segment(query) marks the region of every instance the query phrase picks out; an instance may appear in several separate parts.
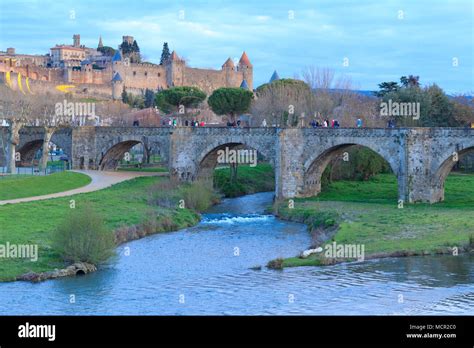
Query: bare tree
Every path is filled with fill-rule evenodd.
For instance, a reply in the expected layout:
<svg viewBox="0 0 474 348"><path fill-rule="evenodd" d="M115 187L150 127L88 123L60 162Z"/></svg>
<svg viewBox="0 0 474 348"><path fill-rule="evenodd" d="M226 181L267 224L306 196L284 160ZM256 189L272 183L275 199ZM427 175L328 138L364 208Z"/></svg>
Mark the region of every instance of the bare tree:
<svg viewBox="0 0 474 348"><path fill-rule="evenodd" d="M16 146L20 143L19 134L22 127L30 121L31 121L33 108L32 104L29 100L25 98L19 93L11 90L5 86L1 86L0 94L1 110L1 117L5 122L7 126L7 148L8 148L6 157L7 167L7 171L12 174L16 172L16 159L17 161Z"/></svg>
<svg viewBox="0 0 474 348"><path fill-rule="evenodd" d="M8 150L6 155L7 163L7 171L12 174L16 172L16 161L22 160L17 152L17 147L20 142L20 130L25 126L34 126L43 127L44 131L44 135L42 147L43 153L40 163L40 168L46 168L49 149L49 143L54 133L58 128L70 125L71 120L63 115L57 115L55 106L62 96L56 94L36 95L26 95L1 85L0 96L0 111L2 111L0 118L5 121L7 129L7 146Z"/></svg>
<svg viewBox="0 0 474 348"><path fill-rule="evenodd" d="M251 107L252 121L253 125L261 125L265 119L266 124L281 127L290 127L298 125L301 119L305 119L309 114L311 110L311 89L302 81L290 79L281 80L268 84L257 90L257 94Z"/></svg>

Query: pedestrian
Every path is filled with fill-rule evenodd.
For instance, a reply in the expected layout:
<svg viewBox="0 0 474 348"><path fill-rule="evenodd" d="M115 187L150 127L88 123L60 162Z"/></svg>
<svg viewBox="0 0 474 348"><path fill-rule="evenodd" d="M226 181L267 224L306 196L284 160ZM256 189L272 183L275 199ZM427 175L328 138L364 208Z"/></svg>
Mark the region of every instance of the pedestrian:
<svg viewBox="0 0 474 348"><path fill-rule="evenodd" d="M357 128L361 128L362 126L362 121L359 117L356 122L356 126Z"/></svg>

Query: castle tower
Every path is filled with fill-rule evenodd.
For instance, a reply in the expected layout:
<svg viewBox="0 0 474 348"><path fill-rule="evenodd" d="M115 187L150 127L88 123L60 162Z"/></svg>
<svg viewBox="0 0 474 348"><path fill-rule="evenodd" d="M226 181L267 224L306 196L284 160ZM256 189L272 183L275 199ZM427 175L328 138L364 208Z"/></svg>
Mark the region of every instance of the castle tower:
<svg viewBox="0 0 474 348"><path fill-rule="evenodd" d="M104 47L102 40L102 38L100 35L99 39L98 48L100 48Z"/></svg>
<svg viewBox="0 0 474 348"><path fill-rule="evenodd" d="M116 72L112 79L112 98L115 100L120 100L122 97L122 92L124 87L124 83L120 73Z"/></svg>
<svg viewBox="0 0 474 348"><path fill-rule="evenodd" d="M87 59L81 62L81 71L83 74L84 78L83 83L92 83L93 81L92 64L90 60L88 59Z"/></svg>
<svg viewBox="0 0 474 348"><path fill-rule="evenodd" d="M73 37L73 46L76 47L80 47L80 34L74 34Z"/></svg>
<svg viewBox="0 0 474 348"><path fill-rule="evenodd" d="M132 45L134 41L134 37L132 36L127 35L122 37L123 42L127 42L128 44Z"/></svg>
<svg viewBox="0 0 474 348"><path fill-rule="evenodd" d="M179 57L175 51L173 51L169 59L165 62L166 68L166 75L167 83L168 87L183 86L185 82L184 80L184 76L185 62Z"/></svg>
<svg viewBox="0 0 474 348"><path fill-rule="evenodd" d="M234 85L233 83L234 77L235 66L231 58L229 57L222 66L222 70L226 72L225 73L226 87L230 87Z"/></svg>
<svg viewBox="0 0 474 348"><path fill-rule="evenodd" d="M242 80L246 80L247 83L250 90L253 90L253 67L245 51L244 51L239 61L238 67L238 71L242 72Z"/></svg>

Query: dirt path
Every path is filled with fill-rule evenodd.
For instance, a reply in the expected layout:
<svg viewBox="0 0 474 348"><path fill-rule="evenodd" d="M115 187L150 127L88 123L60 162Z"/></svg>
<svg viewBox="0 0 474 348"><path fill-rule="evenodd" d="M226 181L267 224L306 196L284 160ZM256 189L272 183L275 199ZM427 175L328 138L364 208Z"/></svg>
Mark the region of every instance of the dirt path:
<svg viewBox="0 0 474 348"><path fill-rule="evenodd" d="M51 194L7 200L0 201L0 205L42 200L53 198L71 196L77 194L91 192L106 188L118 183L138 177L149 176L167 176L169 173L153 172L113 172L89 170L75 170L73 171L87 175L93 180L88 185L75 189Z"/></svg>

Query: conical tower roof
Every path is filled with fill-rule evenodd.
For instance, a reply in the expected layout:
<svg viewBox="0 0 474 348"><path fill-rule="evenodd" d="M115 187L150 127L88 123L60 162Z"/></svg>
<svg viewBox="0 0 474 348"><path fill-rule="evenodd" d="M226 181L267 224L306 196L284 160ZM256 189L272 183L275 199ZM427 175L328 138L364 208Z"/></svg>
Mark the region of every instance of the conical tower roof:
<svg viewBox="0 0 474 348"><path fill-rule="evenodd" d="M122 60L122 56L119 50L116 50L114 55L112 59L112 62L120 61Z"/></svg>
<svg viewBox="0 0 474 348"><path fill-rule="evenodd" d="M223 68L225 67L232 68L232 70L235 66L231 58L229 57L222 66Z"/></svg>
<svg viewBox="0 0 474 348"><path fill-rule="evenodd" d="M173 50L170 57L170 60L174 61L176 60L180 60L180 58L174 50Z"/></svg>
<svg viewBox="0 0 474 348"><path fill-rule="evenodd" d="M249 90L249 87L246 80L244 79L241 84L240 87L241 88Z"/></svg>
<svg viewBox="0 0 474 348"><path fill-rule="evenodd" d="M252 67L252 64L251 64L249 59L245 51L244 51L239 61L239 65L243 65L247 66Z"/></svg>
<svg viewBox="0 0 474 348"><path fill-rule="evenodd" d="M113 82L120 82L124 80L122 79L120 74L118 72L113 76L112 81Z"/></svg>
<svg viewBox="0 0 474 348"><path fill-rule="evenodd" d="M275 70L272 75L269 82L270 83L274 81L279 80L280 78L276 70Z"/></svg>

